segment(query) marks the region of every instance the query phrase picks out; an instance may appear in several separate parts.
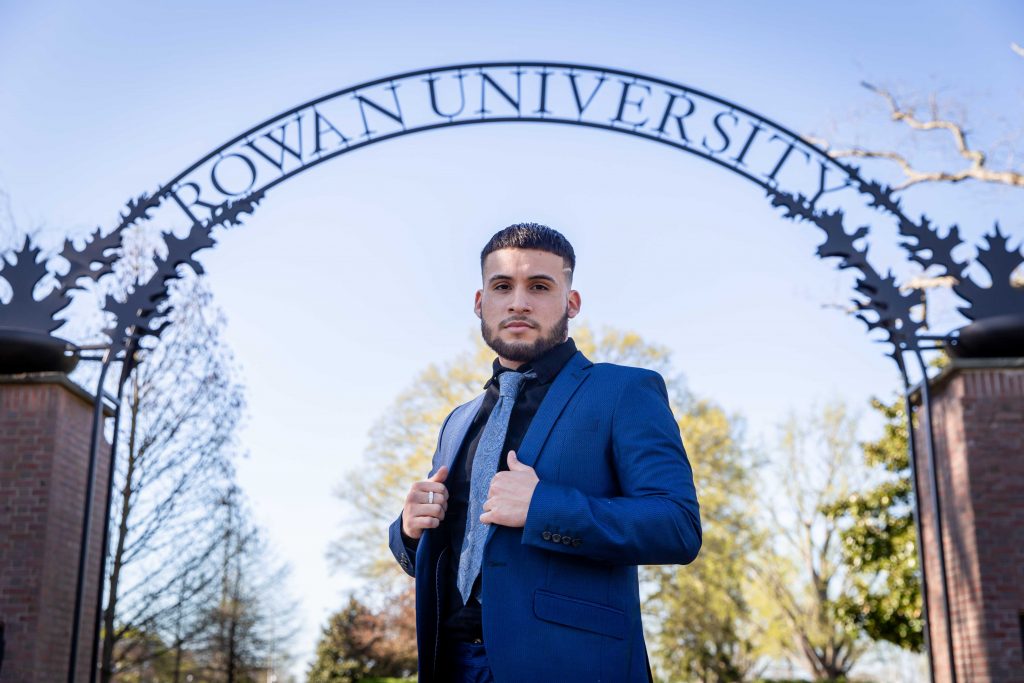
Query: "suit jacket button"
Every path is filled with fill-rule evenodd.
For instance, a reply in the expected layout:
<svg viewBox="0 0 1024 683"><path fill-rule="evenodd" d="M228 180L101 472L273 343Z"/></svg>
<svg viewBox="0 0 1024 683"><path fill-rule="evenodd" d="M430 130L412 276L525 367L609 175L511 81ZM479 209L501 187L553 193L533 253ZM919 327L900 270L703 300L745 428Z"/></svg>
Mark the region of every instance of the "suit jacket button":
<svg viewBox="0 0 1024 683"><path fill-rule="evenodd" d="M547 540L551 540L552 536L551 532L549 531L544 531L542 534L542 538L547 541Z"/></svg>
<svg viewBox="0 0 1024 683"><path fill-rule="evenodd" d="M558 543L561 542L562 537L560 534L556 533L552 535L550 540L554 542L554 543Z"/></svg>
<svg viewBox="0 0 1024 683"><path fill-rule="evenodd" d="M569 545L571 544L573 539L571 537L567 536L563 536L561 541L563 545Z"/></svg>
<svg viewBox="0 0 1024 683"><path fill-rule="evenodd" d="M578 538L572 540L572 546L574 547L578 547L582 544L582 540Z"/></svg>

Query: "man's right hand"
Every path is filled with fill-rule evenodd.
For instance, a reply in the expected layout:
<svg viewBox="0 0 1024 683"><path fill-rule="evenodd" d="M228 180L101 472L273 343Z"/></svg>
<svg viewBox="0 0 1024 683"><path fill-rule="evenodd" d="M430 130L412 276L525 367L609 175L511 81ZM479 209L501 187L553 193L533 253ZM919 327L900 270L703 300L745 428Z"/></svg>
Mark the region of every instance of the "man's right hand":
<svg viewBox="0 0 1024 683"><path fill-rule="evenodd" d="M448 491L443 483L448 475L448 466L442 466L433 476L426 480L420 481L413 484L406 498L402 516L402 531L404 535L412 539L419 539L425 529L436 528L444 518L448 503ZM432 492L432 502L428 502L431 498Z"/></svg>

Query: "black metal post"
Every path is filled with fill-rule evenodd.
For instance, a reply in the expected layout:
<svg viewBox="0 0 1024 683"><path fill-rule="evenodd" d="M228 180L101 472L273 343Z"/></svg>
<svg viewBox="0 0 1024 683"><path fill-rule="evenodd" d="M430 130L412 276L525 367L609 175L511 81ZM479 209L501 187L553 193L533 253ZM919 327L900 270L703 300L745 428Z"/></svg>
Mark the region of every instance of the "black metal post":
<svg viewBox="0 0 1024 683"><path fill-rule="evenodd" d="M106 560L108 552L110 517L112 498L112 489L114 481L114 472L119 436L119 424L122 405L123 389L127 377L123 372L118 385L111 450L110 451L106 499L101 547L101 551L96 606L95 626L92 643L92 656L89 683L95 683L97 672L97 661L99 653L99 639L103 608L105 569ZM126 353L125 363L129 363Z"/></svg>
<svg viewBox="0 0 1024 683"><path fill-rule="evenodd" d="M89 457L78 569L75 603L73 618L67 683L75 683L79 635L85 577L85 568L87 563L88 543L96 462L98 458L98 446L102 428L103 384L113 356L109 348L104 357L97 384Z"/></svg>
<svg viewBox="0 0 1024 683"><path fill-rule="evenodd" d="M926 423L924 431L926 452L931 473L931 495L937 541L936 546L938 553L945 623L948 665L950 670L950 682L956 683L957 675L953 645L952 628L948 581L945 558L943 528L940 499L938 490L939 480L935 459L929 379L926 365L920 350L915 348L913 351L917 359L922 375L921 385L922 389L922 401ZM913 431L909 435L913 440Z"/></svg>
<svg viewBox="0 0 1024 683"><path fill-rule="evenodd" d="M924 645L928 663L930 683L935 683L934 654L931 647L930 630L930 623L928 617L928 585L921 520L921 508L919 496L917 477L917 458L913 424L913 414L910 393L911 386L905 370L901 363L900 368L904 386L904 396L908 435L908 453L914 510L914 516L918 564L920 568Z"/></svg>

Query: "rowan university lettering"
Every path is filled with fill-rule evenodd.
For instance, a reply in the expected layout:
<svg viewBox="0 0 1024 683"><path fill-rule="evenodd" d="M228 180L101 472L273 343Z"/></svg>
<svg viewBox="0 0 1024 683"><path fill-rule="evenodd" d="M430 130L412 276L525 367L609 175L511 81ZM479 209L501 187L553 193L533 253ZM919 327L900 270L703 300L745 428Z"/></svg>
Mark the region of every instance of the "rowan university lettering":
<svg viewBox="0 0 1024 683"><path fill-rule="evenodd" d="M986 250L980 264L995 275L996 287L980 287L964 276L966 265L950 253L959 243L954 231L944 236L929 218L912 219L903 212L896 189L862 176L858 167L834 159L793 132L742 106L683 84L616 69L566 63L508 62L462 64L424 69L373 80L310 100L255 126L216 149L161 186L130 199L115 228L72 257L78 265L66 279L65 290L75 289L79 276L97 277L108 271L90 264L109 264L124 230L141 222L158 221L168 249L151 280L134 291L126 302L108 302L118 321L114 344L136 344L143 334L157 335L162 327L151 327L166 293L166 283L177 277L180 265L202 272L194 253L214 245L220 228L241 224L244 214L252 214L274 186L330 159L374 143L441 128L485 123L504 124L538 123L577 126L627 135L700 157L757 185L783 217L819 227L826 238L815 250L820 258L838 259L838 268L856 270L854 310L905 374L903 353L919 349L919 334L928 331L917 313L918 295L903 290L890 269L877 270L869 258L866 237L872 224L880 220L894 222L903 248L917 265L955 276L954 292L989 317L1021 307L1019 293L1011 288L1005 264L1015 258L998 229L989 237L997 255ZM56 313L65 303L57 293L50 297ZM639 171L612 166L611 174ZM691 179L680 167L679 185ZM959 309L974 320L971 306Z"/></svg>
<svg viewBox="0 0 1024 683"><path fill-rule="evenodd" d="M269 188L323 161L374 142L435 128L482 123L542 122L602 128L647 139L698 155L770 189L808 198L812 209L824 195L850 187L849 178L836 163L789 131L752 112L701 91L657 79L612 70L571 65L521 63L462 66L410 73L346 89L306 103L250 130L209 155L159 191L156 197L173 200L162 204L160 211L174 210L179 216L172 224L205 224L236 202L261 196Z"/></svg>

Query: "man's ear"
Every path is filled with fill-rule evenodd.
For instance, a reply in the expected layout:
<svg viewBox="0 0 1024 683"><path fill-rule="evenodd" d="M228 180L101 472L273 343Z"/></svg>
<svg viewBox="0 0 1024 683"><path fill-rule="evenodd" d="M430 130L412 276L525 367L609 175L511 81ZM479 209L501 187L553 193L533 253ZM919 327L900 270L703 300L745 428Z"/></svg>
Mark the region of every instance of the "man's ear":
<svg viewBox="0 0 1024 683"><path fill-rule="evenodd" d="M567 314L569 318L573 318L579 313L581 306L581 296L577 290L570 290L568 298Z"/></svg>
<svg viewBox="0 0 1024 683"><path fill-rule="evenodd" d="M477 290L475 294L474 305L474 311L477 317L482 319L482 290Z"/></svg>

